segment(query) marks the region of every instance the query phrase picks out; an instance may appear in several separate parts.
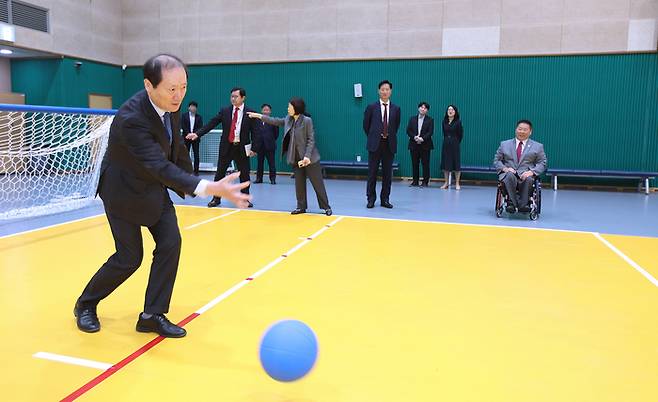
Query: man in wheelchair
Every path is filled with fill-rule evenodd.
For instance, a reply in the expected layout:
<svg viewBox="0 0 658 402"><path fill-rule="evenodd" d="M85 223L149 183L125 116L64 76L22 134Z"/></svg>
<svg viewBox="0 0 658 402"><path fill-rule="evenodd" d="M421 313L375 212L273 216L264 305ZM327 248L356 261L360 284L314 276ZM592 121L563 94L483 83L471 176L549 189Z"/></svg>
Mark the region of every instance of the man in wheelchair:
<svg viewBox="0 0 658 402"><path fill-rule="evenodd" d="M543 145L530 139L532 132L532 123L528 120L520 120L517 124L515 132L515 138L501 142L494 159L494 166L498 172L499 183L502 183L509 200L506 208L508 213L513 213L517 211L526 213L531 212L529 197L533 188L534 179L541 175L546 170L547 160Z"/></svg>

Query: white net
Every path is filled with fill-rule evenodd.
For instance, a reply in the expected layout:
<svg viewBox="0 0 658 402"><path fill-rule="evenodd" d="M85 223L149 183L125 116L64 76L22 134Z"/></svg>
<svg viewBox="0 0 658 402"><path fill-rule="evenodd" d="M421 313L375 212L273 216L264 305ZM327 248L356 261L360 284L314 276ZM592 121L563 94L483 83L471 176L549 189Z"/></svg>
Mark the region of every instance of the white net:
<svg viewBox="0 0 658 402"><path fill-rule="evenodd" d="M33 111L20 110L16 111L3 110L0 106L0 219L9 219L43 215L71 210L89 204L95 196L100 167L107 145L108 133L114 115L87 113L78 109L75 113L68 112L62 108L54 108L50 111L37 110Z"/></svg>

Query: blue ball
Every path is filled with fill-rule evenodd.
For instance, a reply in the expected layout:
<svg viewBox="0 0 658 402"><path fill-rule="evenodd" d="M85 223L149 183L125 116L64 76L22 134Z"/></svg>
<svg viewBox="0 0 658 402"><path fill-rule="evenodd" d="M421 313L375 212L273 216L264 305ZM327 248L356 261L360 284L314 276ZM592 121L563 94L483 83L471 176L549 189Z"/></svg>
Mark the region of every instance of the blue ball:
<svg viewBox="0 0 658 402"><path fill-rule="evenodd" d="M287 382L298 380L307 374L313 367L317 358L318 348L317 339L313 331L303 322L295 320L283 320L274 324L266 330L261 341L259 354L262 366L269 376L278 381Z"/></svg>

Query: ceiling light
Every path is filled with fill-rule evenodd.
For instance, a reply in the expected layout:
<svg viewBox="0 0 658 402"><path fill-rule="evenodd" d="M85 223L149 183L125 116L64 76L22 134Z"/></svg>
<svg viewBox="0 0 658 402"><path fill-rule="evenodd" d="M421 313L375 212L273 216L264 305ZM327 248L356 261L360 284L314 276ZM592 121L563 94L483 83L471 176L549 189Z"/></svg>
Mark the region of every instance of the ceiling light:
<svg viewBox="0 0 658 402"><path fill-rule="evenodd" d="M0 54L7 55L13 54L13 51L8 49L0 49Z"/></svg>

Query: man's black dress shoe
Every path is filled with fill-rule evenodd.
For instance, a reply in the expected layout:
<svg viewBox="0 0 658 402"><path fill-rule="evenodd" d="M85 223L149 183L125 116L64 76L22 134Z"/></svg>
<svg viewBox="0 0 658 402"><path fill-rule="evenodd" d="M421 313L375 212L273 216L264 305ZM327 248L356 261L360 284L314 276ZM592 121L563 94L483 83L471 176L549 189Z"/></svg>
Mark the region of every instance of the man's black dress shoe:
<svg viewBox="0 0 658 402"><path fill-rule="evenodd" d="M511 214L515 213L516 211L516 207L513 205L510 204L506 206L506 211Z"/></svg>
<svg viewBox="0 0 658 402"><path fill-rule="evenodd" d="M276 180L275 179L271 179L270 182L270 184L275 185L276 184Z"/></svg>
<svg viewBox="0 0 658 402"><path fill-rule="evenodd" d="M302 214L306 212L306 210L304 209L297 208L292 211L291 212L292 215Z"/></svg>
<svg viewBox="0 0 658 402"><path fill-rule="evenodd" d="M389 208L389 209L393 208L393 206L390 202L386 201L382 201L381 204L382 207Z"/></svg>
<svg viewBox="0 0 658 402"><path fill-rule="evenodd" d="M149 319L143 318L140 313L136 326L136 330L139 332L154 332L164 337L175 338L180 338L186 336L186 330L170 322L164 314L153 314Z"/></svg>
<svg viewBox="0 0 658 402"><path fill-rule="evenodd" d="M207 206L210 208L216 207L217 206L221 204L221 198L217 198L213 197L213 199L209 202Z"/></svg>
<svg viewBox="0 0 658 402"><path fill-rule="evenodd" d="M76 318L77 325L80 330L84 332L91 333L98 332L100 329L100 324L99 320L97 316L96 307L80 307L76 302L76 306L74 308L74 315Z"/></svg>
<svg viewBox="0 0 658 402"><path fill-rule="evenodd" d="M420 185L417 183L413 183L413 181L410 185L410 187L417 187Z"/></svg>
<svg viewBox="0 0 658 402"><path fill-rule="evenodd" d="M368 201L367 204L367 208L374 208L374 203L375 205L374 201Z"/></svg>
<svg viewBox="0 0 658 402"><path fill-rule="evenodd" d="M259 183L263 183L263 180L262 179L258 179L254 181L254 183L259 184Z"/></svg>
<svg viewBox="0 0 658 402"><path fill-rule="evenodd" d="M248 206L249 208L253 208L254 205L252 204L254 203L248 202Z"/></svg>
<svg viewBox="0 0 658 402"><path fill-rule="evenodd" d="M331 208L329 208L325 210L325 214L328 216L331 216L333 212L332 212Z"/></svg>

